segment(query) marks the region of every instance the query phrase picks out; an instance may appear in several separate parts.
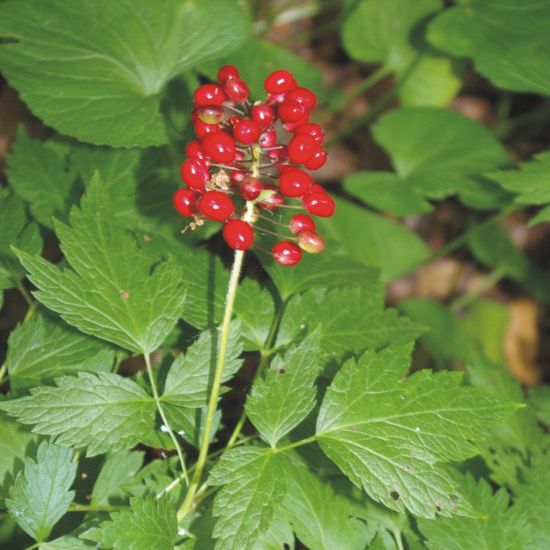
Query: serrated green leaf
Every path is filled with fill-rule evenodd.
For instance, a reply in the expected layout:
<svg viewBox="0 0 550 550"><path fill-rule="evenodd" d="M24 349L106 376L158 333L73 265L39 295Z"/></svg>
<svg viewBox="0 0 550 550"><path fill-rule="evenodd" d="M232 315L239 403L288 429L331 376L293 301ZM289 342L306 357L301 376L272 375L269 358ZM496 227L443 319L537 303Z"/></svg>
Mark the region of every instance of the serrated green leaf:
<svg viewBox="0 0 550 550"><path fill-rule="evenodd" d="M40 543L39 550L91 550L97 548L94 543L82 540L76 535L69 534L58 538L52 541Z"/></svg>
<svg viewBox="0 0 550 550"><path fill-rule="evenodd" d="M74 173L67 171L65 157L51 148L46 147L43 141L30 137L24 127L20 127L12 150L7 159L7 172L10 185L19 196L29 203L32 215L39 222L49 228L53 228L53 216L64 217L70 202L76 198L74 184ZM2 48L0 48L0 65L2 54Z"/></svg>
<svg viewBox="0 0 550 550"><path fill-rule="evenodd" d="M405 274L412 270L430 255L430 249L418 236L399 223L386 217L375 214L350 202L342 200L336 200L337 212L330 220L321 220L318 224L326 239L334 239L345 253L366 266L379 268L382 283ZM366 238L353 238L358 235L364 235Z"/></svg>
<svg viewBox="0 0 550 550"><path fill-rule="evenodd" d="M323 365L320 359L320 330L315 330L304 341L288 350L283 357L277 357L272 360L269 368L265 372L263 377L258 379L253 386L246 403L246 410L249 418L258 430L265 441L273 447L296 426L305 419L313 409L316 402L315 381L321 370Z"/></svg>
<svg viewBox="0 0 550 550"><path fill-rule="evenodd" d="M56 321L43 315L37 314L26 323L18 325L10 334L6 359L10 380L10 388L16 392L50 382L57 376L74 374L81 372L109 372L113 363L114 351L97 340L83 335L60 321Z"/></svg>
<svg viewBox="0 0 550 550"><path fill-rule="evenodd" d="M99 528L85 534L83 538L99 542L102 548L121 550L173 550L177 536L177 523L175 506L171 501L165 498L157 500L151 499L130 498L131 510L127 510L111 513L111 520L102 522Z"/></svg>
<svg viewBox="0 0 550 550"><path fill-rule="evenodd" d="M434 45L457 56L472 58L478 71L498 86L515 91L533 92L545 95L550 94L550 70L547 62L550 7L548 3L537 0L471 0L444 11L429 24L428 38Z"/></svg>
<svg viewBox="0 0 550 550"><path fill-rule="evenodd" d="M127 450L122 450L107 457L94 484L90 503L93 505L103 505L114 504L113 500L120 499L125 494L120 487L132 481L142 465L144 456L144 452L131 452Z"/></svg>
<svg viewBox="0 0 550 550"><path fill-rule="evenodd" d="M71 462L72 450L43 442L37 450L36 460L29 458L25 459L24 469L18 476L10 491L10 498L6 500L6 505L11 516L25 532L39 542L46 539L54 526L67 511L75 493L69 490L73 482L76 472L76 463Z"/></svg>
<svg viewBox="0 0 550 550"><path fill-rule="evenodd" d="M167 459L154 460L145 465L139 472L130 479L125 481L121 488L126 494L143 498L146 497L156 497L177 477L181 475L181 471L178 471L179 465L178 456L173 456ZM185 488L181 483L179 491L176 487L168 493L167 497L177 502Z"/></svg>
<svg viewBox="0 0 550 550"><path fill-rule="evenodd" d="M210 472L209 483L215 486L222 486L214 501L214 515L217 519L214 530L214 536L217 540L216 546L217 550L252 550L260 535L270 526L275 510L281 505L286 493L286 487L284 475L284 457L273 453L270 449L262 447L241 447L229 450Z"/></svg>
<svg viewBox="0 0 550 550"><path fill-rule="evenodd" d="M153 5L146 0L115 2L107 0L86 0L76 7L71 0L52 0L48 6L48 17L43 19L43 6L40 0L6 1L0 7L0 36L10 38L0 49L0 66L3 73L36 115L62 133L99 145L142 147L167 143L165 125L159 110L161 94L167 82L179 73L204 60L239 46L248 34L248 22L235 2L229 0L222 5L214 0L163 0Z"/></svg>
<svg viewBox="0 0 550 550"><path fill-rule="evenodd" d="M60 222L56 223L56 232L61 242L62 249L70 265L70 269L61 270L44 259L19 252L20 260L29 273L28 277L38 289L34 294L38 300L61 315L63 319L83 332L117 344L131 351L144 353L154 351L172 330L181 314L186 294L181 287L182 275L174 262L154 260L139 249L136 242L113 218L113 207L109 204L100 180L96 178L79 208L72 208L70 218L70 226Z"/></svg>
<svg viewBox="0 0 550 550"><path fill-rule="evenodd" d="M0 402L0 408L18 419L22 424L34 425L33 432L41 434L55 436L57 444L79 448L87 446L87 457L133 447L148 431L155 418L155 404L153 398L132 380L110 373L100 373L96 375L81 372L78 377L65 376L56 380L56 386L43 386L32 389L30 396L4 402Z"/></svg>
<svg viewBox="0 0 550 550"><path fill-rule="evenodd" d="M413 3L406 0L386 0L382 2L374 0L360 0L345 19L342 29L344 47L352 58L366 62L380 62L391 72L404 81L399 88L399 95L403 105L443 105L449 102L459 90L461 83L458 64L448 56L429 45L424 37L425 29L425 22L443 8L441 0L417 0Z"/></svg>
<svg viewBox="0 0 550 550"><path fill-rule="evenodd" d="M528 400L530 405L532 405L536 413L538 419L547 426L550 426L550 386L540 386L529 389Z"/></svg>
<svg viewBox="0 0 550 550"><path fill-rule="evenodd" d="M467 475L461 482L461 489L475 508L483 514L482 518L475 519L462 517L442 518L435 520L419 519L419 526L421 531L427 539L426 546L431 550L462 550L466 548L503 548L513 549L528 548L528 533L529 527L524 513L516 507L509 508L509 496L505 490L501 489L494 494L489 484L482 478L478 483L471 475Z"/></svg>
<svg viewBox="0 0 550 550"><path fill-rule="evenodd" d="M375 500L392 509L399 510L406 509L421 517L433 518L437 515L448 517L454 514L471 515L473 510L458 490L455 480L443 463L464 460L478 453L474 442L485 438L492 428L502 422L514 405L500 402L478 390L459 387L461 373L419 371L403 382L409 367L410 346L392 346L378 353L369 351L357 361L351 360L344 364L326 393L319 414L317 425L318 442L324 451L356 485L361 486Z"/></svg>
<svg viewBox="0 0 550 550"><path fill-rule="evenodd" d="M346 178L345 187L351 193L367 203L400 216L431 211L431 206L425 199L441 199L457 193L464 203L474 208L485 209L503 206L509 202L509 195L492 182L481 177L482 172L506 165L508 161L506 152L491 132L483 126L455 112L432 108L406 108L393 111L381 118L373 129L375 139L390 155L396 173L380 172L359 172Z"/></svg>

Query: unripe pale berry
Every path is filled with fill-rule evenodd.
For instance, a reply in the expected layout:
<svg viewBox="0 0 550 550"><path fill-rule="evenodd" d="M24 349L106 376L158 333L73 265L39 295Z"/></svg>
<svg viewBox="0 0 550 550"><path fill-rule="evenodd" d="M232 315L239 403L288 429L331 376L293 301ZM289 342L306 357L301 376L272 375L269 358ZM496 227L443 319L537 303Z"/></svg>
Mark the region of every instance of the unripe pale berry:
<svg viewBox="0 0 550 550"><path fill-rule="evenodd" d="M322 237L318 234L312 231L305 231L298 234L298 243L300 247L307 252L315 254L319 253L323 251L325 247L325 243Z"/></svg>

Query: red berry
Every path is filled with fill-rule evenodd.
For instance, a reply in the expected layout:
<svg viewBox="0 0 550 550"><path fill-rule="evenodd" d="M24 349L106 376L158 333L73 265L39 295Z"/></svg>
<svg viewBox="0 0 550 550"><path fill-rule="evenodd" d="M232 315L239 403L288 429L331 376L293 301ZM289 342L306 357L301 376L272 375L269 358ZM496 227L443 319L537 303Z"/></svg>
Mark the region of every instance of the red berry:
<svg viewBox="0 0 550 550"><path fill-rule="evenodd" d="M318 234L312 231L305 231L298 234L298 243L300 247L307 252L315 254L319 253L323 251L325 247L325 243L323 238Z"/></svg>
<svg viewBox="0 0 550 550"><path fill-rule="evenodd" d="M311 170L316 170L322 167L326 163L327 157L327 152L323 147L318 145L315 149L313 155L303 163L305 167Z"/></svg>
<svg viewBox="0 0 550 550"><path fill-rule="evenodd" d="M245 178L246 176L245 172L238 170L231 170L230 177L231 181L234 183L238 183L242 182Z"/></svg>
<svg viewBox="0 0 550 550"><path fill-rule="evenodd" d="M275 244L271 250L274 260L281 265L286 266L292 266L298 264L301 259L302 255L301 249L294 243L287 241L283 241Z"/></svg>
<svg viewBox="0 0 550 550"><path fill-rule="evenodd" d="M263 189L263 186L261 182L258 178L252 176L248 176L242 180L240 184L240 190L242 195L245 200L255 200L259 196Z"/></svg>
<svg viewBox="0 0 550 550"><path fill-rule="evenodd" d="M297 86L293 76L289 71L283 70L276 70L267 77L264 83L264 87L267 92L271 94L278 94L285 93Z"/></svg>
<svg viewBox="0 0 550 550"><path fill-rule="evenodd" d="M288 132L294 132L297 128L306 124L309 122L309 116L310 116L309 112L305 112L304 115L297 120L293 122L285 122L283 125L284 129Z"/></svg>
<svg viewBox="0 0 550 550"><path fill-rule="evenodd" d="M288 100L296 101L300 104L307 110L311 110L316 104L317 100L316 96L313 92L306 88L302 87L298 87L288 92L287 97Z"/></svg>
<svg viewBox="0 0 550 550"><path fill-rule="evenodd" d="M314 140L311 136L304 134L295 135L290 141L288 147L289 159L293 162L299 164L304 162L311 158L316 148L316 144Z"/></svg>
<svg viewBox="0 0 550 550"><path fill-rule="evenodd" d="M278 112L279 116L283 122L296 122L302 118L306 111L304 107L295 101L290 101L287 99L281 103L278 108Z"/></svg>
<svg viewBox="0 0 550 550"><path fill-rule="evenodd" d="M186 156L191 158L197 156L202 155L203 153L200 144L197 140L193 140L187 145L185 150Z"/></svg>
<svg viewBox="0 0 550 550"><path fill-rule="evenodd" d="M233 133L235 139L241 143L248 145L257 142L260 136L261 132L260 126L255 121L248 119L242 119L234 126Z"/></svg>
<svg viewBox="0 0 550 550"><path fill-rule="evenodd" d="M314 138L315 142L318 144L322 143L324 136L324 132L320 125L313 123L308 123L298 126L295 130L295 134L305 134L309 135Z"/></svg>
<svg viewBox="0 0 550 550"><path fill-rule="evenodd" d="M239 250L246 250L250 248L254 241L254 232L252 226L248 223L239 219L229 219L224 225L222 233L226 242L232 249Z"/></svg>
<svg viewBox="0 0 550 550"><path fill-rule="evenodd" d="M262 129L268 128L272 123L275 117L274 109L270 105L264 104L260 104L252 106L251 117Z"/></svg>
<svg viewBox="0 0 550 550"><path fill-rule="evenodd" d="M282 103L285 99L287 94L283 93L279 93L281 94L271 94L269 95L267 100L269 104Z"/></svg>
<svg viewBox="0 0 550 550"><path fill-rule="evenodd" d="M273 147L277 142L277 134L275 130L268 130L261 135L259 141L260 146L263 148Z"/></svg>
<svg viewBox="0 0 550 550"><path fill-rule="evenodd" d="M236 78L241 78L238 70L236 66L230 65L224 65L218 70L217 74L217 78L220 83L224 83L225 80Z"/></svg>
<svg viewBox="0 0 550 550"><path fill-rule="evenodd" d="M335 201L325 192L313 192L303 196L303 204L306 210L311 214L321 217L330 217L334 214L335 208Z"/></svg>
<svg viewBox="0 0 550 550"><path fill-rule="evenodd" d="M197 191L203 191L206 183L209 178L209 173L206 167L201 162L196 159L186 160L182 163L180 171L182 180L188 187Z"/></svg>
<svg viewBox="0 0 550 550"><path fill-rule="evenodd" d="M192 216L197 210L197 199L199 198L199 194L195 191L191 189L185 188L187 189L180 188L174 193L173 198L173 204L176 210L180 215L188 217Z"/></svg>
<svg viewBox="0 0 550 550"><path fill-rule="evenodd" d="M234 139L225 132L219 131L215 133L206 135L201 141L201 145L206 155L210 157L213 162L226 164L234 161L236 156L236 148Z"/></svg>
<svg viewBox="0 0 550 550"><path fill-rule="evenodd" d="M210 105L214 105L221 106L226 99L224 93L220 85L214 84L205 84L196 89L194 96L194 102L196 106Z"/></svg>
<svg viewBox="0 0 550 550"><path fill-rule="evenodd" d="M224 117L224 111L221 106L211 105L204 105L197 108L196 111L199 120L208 124L217 124L223 121Z"/></svg>
<svg viewBox="0 0 550 550"><path fill-rule="evenodd" d="M316 229L316 225L312 218L304 214L297 214L291 217L289 224L291 230L295 234L299 234L305 231L314 232Z"/></svg>
<svg viewBox="0 0 550 550"><path fill-rule="evenodd" d="M209 124L202 121L199 119L194 122L194 129L195 133L198 138L202 138L209 134L215 133L220 131L220 127L216 124Z"/></svg>
<svg viewBox="0 0 550 550"><path fill-rule="evenodd" d="M311 176L302 170L292 167L285 167L281 173L279 180L279 190L285 195L291 197L298 197L302 196L308 192L313 182Z"/></svg>
<svg viewBox="0 0 550 550"><path fill-rule="evenodd" d="M234 211L234 204L231 198L223 192L217 191L207 191L201 198L199 202L199 210L207 217L216 221L223 222L232 216Z"/></svg>
<svg viewBox="0 0 550 550"><path fill-rule="evenodd" d="M271 186L265 185L263 189L272 189L273 193L270 194L263 199L259 206L264 209L269 211L273 211L283 205L285 201L283 196L275 190L275 186Z"/></svg>
<svg viewBox="0 0 550 550"><path fill-rule="evenodd" d="M280 146L279 148L270 150L268 153L269 158L275 160L279 163L281 163L287 160L288 160L288 151L286 146Z"/></svg>
<svg viewBox="0 0 550 550"><path fill-rule="evenodd" d="M249 96L249 88L245 82L238 78L233 78L225 81L224 86L224 91L227 98L236 103L241 103L245 101Z"/></svg>

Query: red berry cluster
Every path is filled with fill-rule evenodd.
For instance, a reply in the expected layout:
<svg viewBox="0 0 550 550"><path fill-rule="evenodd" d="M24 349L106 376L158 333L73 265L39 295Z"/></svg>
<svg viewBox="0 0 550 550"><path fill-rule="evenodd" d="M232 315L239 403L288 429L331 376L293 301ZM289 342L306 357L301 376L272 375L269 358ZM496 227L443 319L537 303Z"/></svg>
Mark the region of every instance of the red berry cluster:
<svg viewBox="0 0 550 550"><path fill-rule="evenodd" d="M288 235L272 247L271 253L275 261L284 266L296 265L301 259L303 251L319 254L324 248L324 241L316 231L316 225L311 217L303 213L294 214L288 223L277 221L272 213L286 209L303 209L313 216L331 217L335 209L334 201L303 167L314 171L326 163L327 154L322 145L324 133L320 126L309 121L310 113L317 101L315 94L307 88L299 87L292 74L285 70L276 70L267 77L264 84L267 96L264 101L250 102L248 85L241 79L237 67L226 65L218 71L218 84L204 84L195 91L192 118L197 139L190 142L186 149L186 157L181 166L181 177L186 187L177 190L173 198L175 208L181 216L193 217L192 227L203 224L207 218L223 223L223 238L232 249L246 250L254 244L255 231L280 236L279 233L262 225L268 223L288 231Z"/></svg>

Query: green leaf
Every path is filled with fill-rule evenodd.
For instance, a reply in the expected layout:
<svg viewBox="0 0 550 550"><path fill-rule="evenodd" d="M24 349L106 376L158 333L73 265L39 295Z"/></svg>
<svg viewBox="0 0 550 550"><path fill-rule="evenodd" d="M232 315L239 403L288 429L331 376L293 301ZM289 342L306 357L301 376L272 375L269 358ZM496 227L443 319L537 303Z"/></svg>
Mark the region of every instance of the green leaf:
<svg viewBox="0 0 550 550"><path fill-rule="evenodd" d="M226 550L251 550L260 536L270 525L276 511L282 504L286 491L284 475L284 456L274 454L270 449L262 447L241 447L229 450L210 472L209 484L216 486L223 486L216 496L214 503L214 515L217 519L213 536L218 539L216 548Z"/></svg>
<svg viewBox="0 0 550 550"><path fill-rule="evenodd" d="M525 514L516 506L509 508L509 496L505 490L501 489L494 494L489 483L482 479L478 482L469 474L461 481L461 487L464 493L476 509L483 513L484 517L475 519L462 517L442 518L435 520L419 519L419 526L421 531L427 539L427 548L431 550L462 550L466 548L507 548L511 549L529 548L529 526L526 521Z"/></svg>
<svg viewBox="0 0 550 550"><path fill-rule="evenodd" d="M70 216L70 226L57 221L56 232L71 268L62 270L43 259L19 251L20 260L29 273L28 277L38 289L34 294L38 300L61 315L63 319L83 332L117 344L131 351L145 353L154 351L172 330L181 314L185 296L181 286L181 273L173 261L158 262L159 258L152 258L140 250L134 239L114 220L113 209L104 193L104 187L97 177L82 202L80 208L72 208Z"/></svg>
<svg viewBox="0 0 550 550"><path fill-rule="evenodd" d="M346 18L342 29L344 47L352 58L368 63L381 62L388 71L393 73L403 81L399 88L399 95L402 103L406 105L445 105L454 97L460 88L461 82L457 63L428 44L425 38L425 22L442 8L442 0L417 0L413 3L406 0L386 0L382 2L374 0L360 0Z"/></svg>
<svg viewBox="0 0 550 550"><path fill-rule="evenodd" d="M336 200L338 213L329 220L322 220L319 224L321 230L326 237L336 240L341 250L366 266L379 268L383 283L410 272L430 255L430 248L415 234L396 221L373 213L352 203L342 200ZM365 235L369 238L353 238L358 235Z"/></svg>
<svg viewBox="0 0 550 550"><path fill-rule="evenodd" d="M287 351L284 357L276 357L271 362L263 377L258 379L253 386L246 403L246 410L249 418L265 441L273 447L286 435L307 417L314 407L316 403L315 381L322 368L322 363L320 359L320 330L315 330L303 342Z"/></svg>
<svg viewBox="0 0 550 550"><path fill-rule="evenodd" d="M81 372L78 377L65 376L56 380L57 386L43 386L31 389L32 395L0 403L0 408L18 419L22 424L34 425L33 432L41 434L55 436L57 444L79 448L87 446L87 457L133 447L148 431L155 418L155 404L153 398L132 380L110 373L100 373L96 375Z"/></svg>
<svg viewBox="0 0 550 550"><path fill-rule="evenodd" d="M122 450L107 457L93 487L92 497L90 503L93 505L106 505L114 503L113 501L122 499L126 494L121 488L125 484L131 482L143 464L144 452L131 452L127 450Z"/></svg>
<svg viewBox="0 0 550 550"><path fill-rule="evenodd" d="M344 364L326 393L318 416L317 427L318 440L322 449L357 486L361 486L375 500L392 509L399 510L407 509L415 515L432 518L438 515L448 517L454 514L472 515L472 508L460 493L451 473L444 463L463 460L477 454L475 442L484 439L493 427L504 420L507 413L514 408L514 404L502 403L480 391L459 386L462 377L461 373L421 371L404 380L408 370L411 346L392 346L378 353L369 351L357 361L351 360Z"/></svg>
<svg viewBox="0 0 550 550"><path fill-rule="evenodd" d="M282 333L288 332L295 334L307 327L309 332L318 326L321 326L321 349L324 354L331 357L347 357L351 354L359 354L370 348L380 348L391 343L398 344L412 341L422 332L421 328L405 317L400 317L395 309L383 309L382 296L378 285L373 289L350 288L327 291L323 289L313 290L293 297L285 310L281 328ZM294 327L295 322L298 326Z"/></svg>
<svg viewBox="0 0 550 550"><path fill-rule="evenodd" d="M43 18L43 3L39 0L3 2L0 6L0 37L9 38L0 49L0 69L36 115L60 132L99 145L142 147L167 143L165 124L159 110L161 95L167 82L193 65L239 46L248 33L248 22L235 2L228 1L221 5L215 0L162 0L154 5L146 0L137 0L130 3L105 0L86 0L76 7L71 0L52 0L48 6L48 18Z"/></svg>
<svg viewBox="0 0 550 550"><path fill-rule="evenodd" d="M548 19L550 15L550 4L536 0L470 0L443 12L431 22L428 31L428 38L436 46L460 57L472 58L478 71L498 86L515 91L532 92L546 95L550 94L550 69L547 62L549 44L548 39Z"/></svg>
<svg viewBox="0 0 550 550"><path fill-rule="evenodd" d="M121 550L173 550L177 536L177 523L175 506L171 501L165 498L157 500L151 498L147 499L133 498L129 500L132 509L111 513L111 520L102 522L99 528L87 533L82 537L100 543L102 548Z"/></svg>
<svg viewBox="0 0 550 550"><path fill-rule="evenodd" d="M529 389L528 399L529 403L534 409L539 420L547 426L550 426L550 386L541 386Z"/></svg>
<svg viewBox="0 0 550 550"><path fill-rule="evenodd" d="M509 202L508 195L492 182L482 178L480 173L508 164L507 154L499 142L487 128L455 112L432 108L405 108L393 111L381 118L373 129L375 139L390 155L396 173L380 172L360 172L347 177L344 185L348 191L367 203L400 216L431 211L431 206L425 199L441 199L457 193L464 203L474 208L483 209L501 207Z"/></svg>
<svg viewBox="0 0 550 550"><path fill-rule="evenodd" d="M342 495L336 494L329 484L324 482L305 467L289 460L285 466L286 473L287 493L284 503L290 520L298 538L308 548L314 548L320 550L364 550L370 541L369 532L365 523L354 517L353 505Z"/></svg>
<svg viewBox="0 0 550 550"><path fill-rule="evenodd" d="M10 491L10 498L6 500L6 505L11 516L20 526L24 531L39 542L46 539L54 526L67 511L75 495L74 491L69 490L75 477L77 464L71 461L72 450L43 442L38 449L36 459L26 458L24 466L24 471L20 473Z"/></svg>
<svg viewBox="0 0 550 550"><path fill-rule="evenodd" d="M109 371L113 363L114 351L97 340L83 335L61 322L57 322L43 315L37 314L26 323L18 325L10 334L8 343L7 362L10 379L10 388L16 392L35 386L50 382L56 377L84 372L94 372Z"/></svg>
<svg viewBox="0 0 550 550"><path fill-rule="evenodd" d="M64 157L52 148L48 148L43 141L30 137L22 125L18 131L11 153L7 157L7 172L10 185L19 196L29 204L32 215L39 222L49 228L53 228L53 216L65 217L69 203L76 199L76 190L74 186L74 174L66 170L66 162ZM0 65L4 47L3 45L0 49ZM0 7L0 11L7 6L3 3Z"/></svg>

